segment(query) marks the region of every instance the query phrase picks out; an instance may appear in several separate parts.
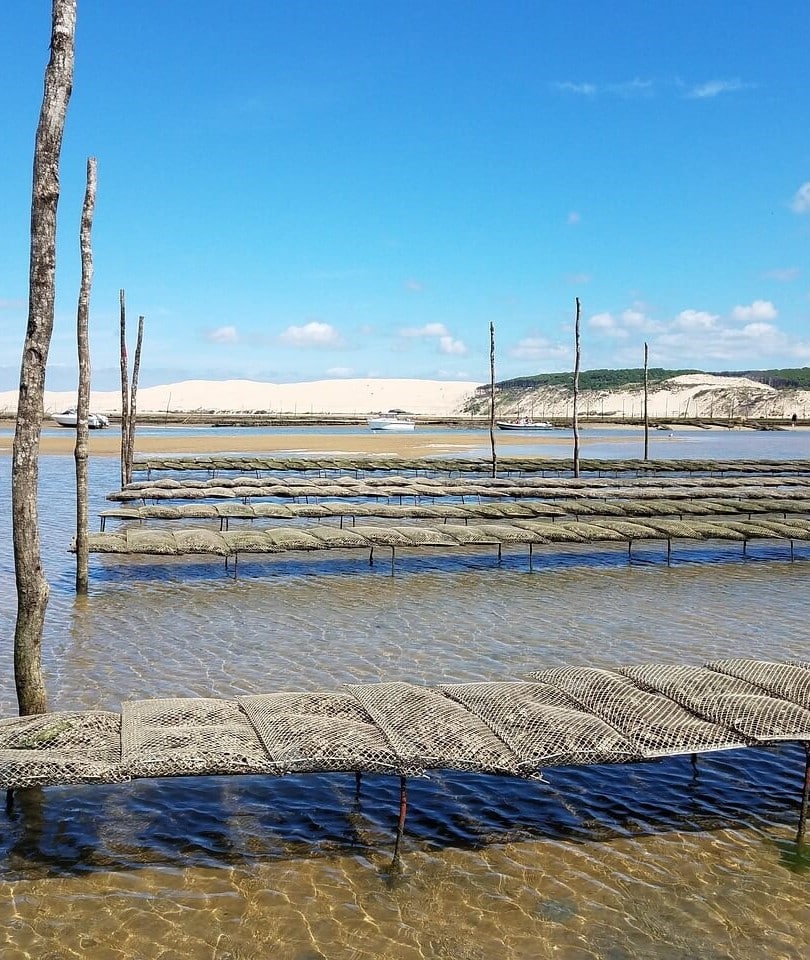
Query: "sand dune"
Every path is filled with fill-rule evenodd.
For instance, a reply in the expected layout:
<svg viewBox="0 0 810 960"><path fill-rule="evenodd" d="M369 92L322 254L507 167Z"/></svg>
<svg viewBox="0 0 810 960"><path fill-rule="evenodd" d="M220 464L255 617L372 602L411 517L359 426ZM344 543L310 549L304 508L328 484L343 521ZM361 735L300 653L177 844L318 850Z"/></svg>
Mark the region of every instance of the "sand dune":
<svg viewBox="0 0 810 960"><path fill-rule="evenodd" d="M418 416L448 417L461 413L467 401L474 399L474 411L483 417L489 413L489 389L475 382L408 379L368 379L325 380L283 384L245 380L210 381L195 380L139 389L138 410L143 413L185 412L238 413L248 412L307 415L330 414L358 416L398 408ZM794 413L802 420L810 415L810 391L782 390L742 377L692 374L649 385L648 414L655 419L750 417L789 417ZM496 397L497 416L570 417L573 411L570 387L542 387L501 390ZM644 409L643 390L639 384L620 389L580 391L579 415L607 419L641 418ZM120 413L120 391L91 393L91 411L111 414ZM45 413L55 413L75 405L75 392L45 392ZM17 391L0 392L0 413L13 414L16 408Z"/></svg>
<svg viewBox="0 0 810 960"><path fill-rule="evenodd" d="M195 380L139 389L137 397L138 410L142 412L191 412L195 411L312 414L322 413L359 415L399 408L417 415L445 416L455 414L478 386L477 382L407 379L342 379L280 384L243 380L211 381ZM92 391L90 408L97 413L121 413L121 391L102 392ZM45 392L45 409L47 413L58 412L76 404L76 392ZM12 412L16 409L17 391L0 392L0 411Z"/></svg>

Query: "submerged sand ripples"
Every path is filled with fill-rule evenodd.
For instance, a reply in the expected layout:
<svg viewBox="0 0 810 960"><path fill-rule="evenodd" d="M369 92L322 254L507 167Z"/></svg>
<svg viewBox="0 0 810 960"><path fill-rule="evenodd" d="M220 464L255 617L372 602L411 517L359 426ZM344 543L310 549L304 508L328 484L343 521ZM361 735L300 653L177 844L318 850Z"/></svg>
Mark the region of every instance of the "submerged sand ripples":
<svg viewBox="0 0 810 960"><path fill-rule="evenodd" d="M403 873L388 868L399 784L386 777L364 777L358 801L353 776L142 781L118 786L58 788L32 794L4 824L0 844L0 954L5 958L276 958L341 958L634 960L639 957L752 960L802 957L808 945L810 861L792 848L802 761L799 749L786 744L777 751L747 751L633 766L549 770L543 783L447 774L411 782ZM390 678L429 683L517 677L541 667L566 663L603 665L660 660L694 663L727 656L806 657L806 562L791 564L756 548L757 559L663 565L658 555L629 565L618 553L586 562L573 551L528 573L525 557L507 556L499 568L491 551L448 560L416 558L394 579L355 556L281 561L228 581L211 563L185 570L134 565L125 572L93 577L88 601L75 601L68 544L72 504L63 476L73 462L55 458L43 462L45 561L53 587L43 650L52 706L118 709L123 699L165 696L229 696L285 689L313 690ZM4 716L15 712L10 643L0 651L0 705ZM115 483L116 464L101 464L94 482L96 508ZM9 554L0 554L0 586L8 597L14 588ZM5 637L13 631L13 611L2 605L0 621Z"/></svg>

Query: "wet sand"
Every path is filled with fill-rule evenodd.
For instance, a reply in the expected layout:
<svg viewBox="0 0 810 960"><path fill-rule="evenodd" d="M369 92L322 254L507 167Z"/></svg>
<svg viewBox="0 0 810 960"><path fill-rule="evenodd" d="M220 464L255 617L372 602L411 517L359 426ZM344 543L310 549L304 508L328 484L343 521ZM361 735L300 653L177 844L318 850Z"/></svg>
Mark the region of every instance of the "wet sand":
<svg viewBox="0 0 810 960"><path fill-rule="evenodd" d="M199 436L168 433L164 436L153 435L136 438L136 457L151 454L187 455L225 453L266 454L279 452L346 453L389 455L408 457L439 456L446 452L462 454L470 450L490 449L488 432L461 431L443 434L391 434L383 433L333 434L275 434L271 431L261 434L224 431L215 435L208 433ZM89 451L91 456L119 457L120 453L120 433L116 432L91 432L89 436ZM40 454L71 455L75 447L75 434L67 432L63 435L43 435L40 445ZM562 457L571 446L571 436L544 437L542 442L559 444ZM537 442L537 436L509 435L509 445L535 446ZM14 437L0 437L0 455L10 454Z"/></svg>

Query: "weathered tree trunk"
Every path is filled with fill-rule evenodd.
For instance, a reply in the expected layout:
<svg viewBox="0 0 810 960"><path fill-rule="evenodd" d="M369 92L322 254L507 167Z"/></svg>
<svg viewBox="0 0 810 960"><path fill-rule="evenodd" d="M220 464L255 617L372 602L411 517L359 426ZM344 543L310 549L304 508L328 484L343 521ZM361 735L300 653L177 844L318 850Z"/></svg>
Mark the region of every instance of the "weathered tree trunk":
<svg viewBox="0 0 810 960"><path fill-rule="evenodd" d="M646 461L649 457L649 428L648 405L648 345L645 341L644 346L644 444L644 454L643 459Z"/></svg>
<svg viewBox="0 0 810 960"><path fill-rule="evenodd" d="M495 437L495 341L494 324L490 322L490 370L491 374L490 383L490 436L492 467L492 478L497 477L497 461Z"/></svg>
<svg viewBox="0 0 810 960"><path fill-rule="evenodd" d="M94 156L87 160L86 187L80 228L81 280L77 312L77 339L79 374L78 387L76 444L74 454L76 474L76 593L87 595L89 582L88 569L89 554L88 543L88 426L91 371L89 344L89 310L93 273L93 262L91 238L97 183L97 164Z"/></svg>
<svg viewBox="0 0 810 960"><path fill-rule="evenodd" d="M32 193L28 320L22 358L12 468L12 512L17 604L14 645L15 680L20 715L27 715L46 712L47 702L41 662L42 635L49 591L42 567L38 512L38 457L43 417L45 374L54 318L56 247L56 220L59 195L59 165L66 112L72 89L75 44L76 0L52 0L51 54L45 73L44 91L35 144Z"/></svg>
<svg viewBox="0 0 810 960"><path fill-rule="evenodd" d="M121 437L120 472L121 488L127 484L127 464L129 460L127 446L129 438L129 394L128 363L126 345L126 315L125 292L122 288L119 292L120 316L120 370L122 399L121 404Z"/></svg>
<svg viewBox="0 0 810 960"><path fill-rule="evenodd" d="M579 374L580 370L580 315L581 311L579 298L577 296L576 301L575 334L575 361L573 387L573 401L572 422L574 443L573 454L573 469L574 477L580 477L580 449L578 415Z"/></svg>
<svg viewBox="0 0 810 960"><path fill-rule="evenodd" d="M129 402L129 412L127 428L127 447L126 484L131 483L134 457L138 382L144 325L144 316L139 316L138 329Z"/></svg>

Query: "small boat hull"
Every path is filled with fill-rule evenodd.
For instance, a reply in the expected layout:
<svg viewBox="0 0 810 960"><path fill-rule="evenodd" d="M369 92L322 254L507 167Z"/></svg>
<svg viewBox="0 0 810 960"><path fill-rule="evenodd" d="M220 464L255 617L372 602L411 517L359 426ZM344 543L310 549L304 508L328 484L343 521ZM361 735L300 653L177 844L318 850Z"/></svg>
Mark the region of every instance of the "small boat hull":
<svg viewBox="0 0 810 960"><path fill-rule="evenodd" d="M51 419L59 425L68 428L76 428L78 421L78 416L75 409L71 409L58 414L53 414ZM100 414L90 413L88 416L88 429L102 429L109 426L109 418Z"/></svg>
<svg viewBox="0 0 810 960"><path fill-rule="evenodd" d="M415 427L414 421L409 420L396 417L376 417L367 419L368 427L373 431L399 432L401 433L414 431Z"/></svg>
<svg viewBox="0 0 810 960"><path fill-rule="evenodd" d="M528 421L518 422L496 421L496 425L500 430L530 432L554 430L554 426L552 423L543 421Z"/></svg>

